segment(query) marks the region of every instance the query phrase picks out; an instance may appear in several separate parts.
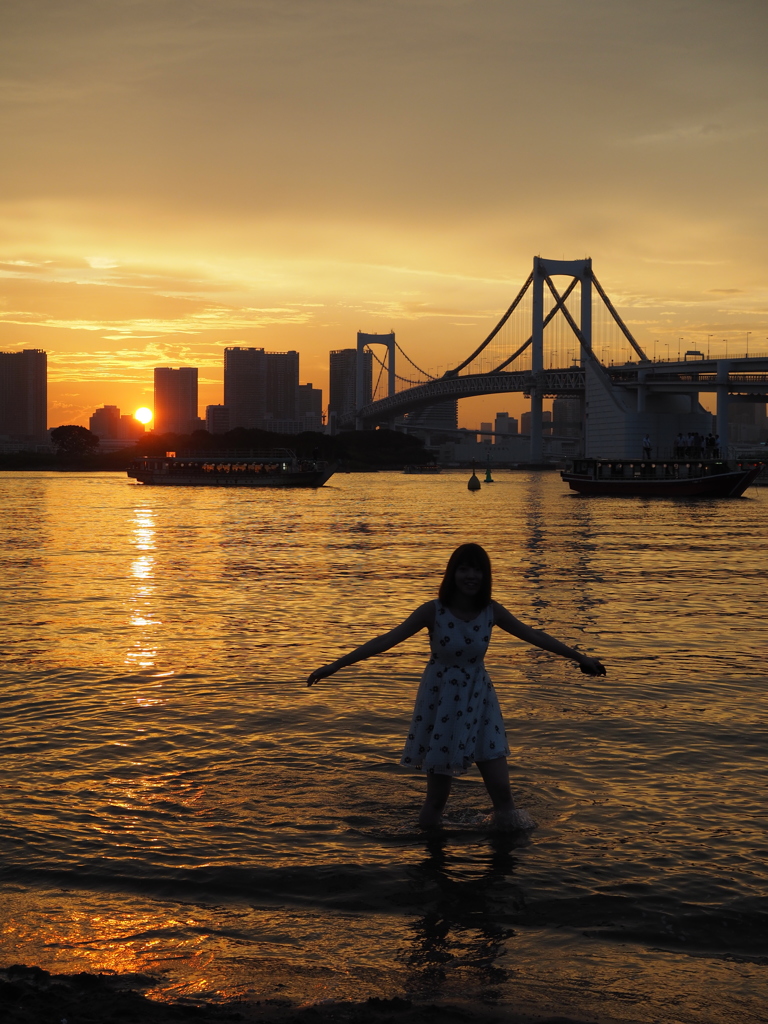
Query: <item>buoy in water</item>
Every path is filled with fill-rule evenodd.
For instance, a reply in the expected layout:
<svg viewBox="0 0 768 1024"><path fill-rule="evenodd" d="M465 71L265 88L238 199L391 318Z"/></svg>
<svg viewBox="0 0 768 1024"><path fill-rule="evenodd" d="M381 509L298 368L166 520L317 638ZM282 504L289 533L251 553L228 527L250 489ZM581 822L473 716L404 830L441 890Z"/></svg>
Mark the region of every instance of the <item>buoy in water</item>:
<svg viewBox="0 0 768 1024"><path fill-rule="evenodd" d="M486 469L485 479L484 482L486 483L490 483L494 482L493 477L492 479L490 465L488 465Z"/></svg>
<svg viewBox="0 0 768 1024"><path fill-rule="evenodd" d="M480 489L481 485L479 480L475 472L475 465L473 461L472 466L472 474L467 484L468 490L472 491L476 491Z"/></svg>

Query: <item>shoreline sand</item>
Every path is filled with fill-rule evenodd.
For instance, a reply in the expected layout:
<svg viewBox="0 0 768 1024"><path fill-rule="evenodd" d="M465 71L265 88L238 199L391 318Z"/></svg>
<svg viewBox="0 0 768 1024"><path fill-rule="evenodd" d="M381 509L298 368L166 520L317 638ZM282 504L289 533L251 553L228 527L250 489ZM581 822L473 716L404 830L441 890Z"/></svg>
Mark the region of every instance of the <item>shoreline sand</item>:
<svg viewBox="0 0 768 1024"><path fill-rule="evenodd" d="M154 984L156 979L143 975L75 974L52 974L38 967L16 964L0 970L0 1010L4 1024L166 1024L189 1021L198 1024L223 1024L228 1021L243 1024L611 1024L607 1021L545 1013L519 1013L502 1006L479 1006L435 1003L423 1004L400 998L386 999L371 998L361 1003L328 1001L303 1006L272 999L215 1003L189 999L173 1002L160 1002L148 998L141 990Z"/></svg>

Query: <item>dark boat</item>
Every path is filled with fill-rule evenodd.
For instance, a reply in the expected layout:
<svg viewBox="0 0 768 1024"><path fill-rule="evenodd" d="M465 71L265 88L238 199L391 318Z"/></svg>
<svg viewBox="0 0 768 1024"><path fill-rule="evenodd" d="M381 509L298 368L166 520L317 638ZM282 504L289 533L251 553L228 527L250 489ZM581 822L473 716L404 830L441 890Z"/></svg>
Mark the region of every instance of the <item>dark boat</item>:
<svg viewBox="0 0 768 1024"><path fill-rule="evenodd" d="M575 459L560 475L571 489L585 495L656 497L740 497L762 469L760 463L744 462L731 463L724 460L631 460Z"/></svg>
<svg viewBox="0 0 768 1024"><path fill-rule="evenodd" d="M320 487L333 475L335 465L315 459L302 459L289 449L275 449L264 452L198 453L188 454L168 452L164 457L146 456L133 461L128 468L128 476L144 484L171 486L258 487Z"/></svg>

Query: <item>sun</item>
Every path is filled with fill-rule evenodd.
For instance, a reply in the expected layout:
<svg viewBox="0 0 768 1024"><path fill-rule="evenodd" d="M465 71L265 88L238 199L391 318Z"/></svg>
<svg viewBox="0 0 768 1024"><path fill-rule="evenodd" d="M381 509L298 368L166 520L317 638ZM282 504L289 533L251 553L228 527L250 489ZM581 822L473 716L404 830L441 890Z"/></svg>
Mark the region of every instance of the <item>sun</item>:
<svg viewBox="0 0 768 1024"><path fill-rule="evenodd" d="M149 423L153 417L152 411L145 407L137 409L134 414L134 418L143 424Z"/></svg>

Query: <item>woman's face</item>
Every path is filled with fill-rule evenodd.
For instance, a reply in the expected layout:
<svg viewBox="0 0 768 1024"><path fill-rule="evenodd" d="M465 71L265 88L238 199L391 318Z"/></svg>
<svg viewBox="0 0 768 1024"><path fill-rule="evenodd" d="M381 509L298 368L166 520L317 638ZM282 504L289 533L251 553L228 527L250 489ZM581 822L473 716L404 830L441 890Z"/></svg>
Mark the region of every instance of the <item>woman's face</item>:
<svg viewBox="0 0 768 1024"><path fill-rule="evenodd" d="M473 598L477 596L483 583L484 574L482 570L466 564L461 564L456 568L454 579L456 588L459 593L466 597Z"/></svg>

